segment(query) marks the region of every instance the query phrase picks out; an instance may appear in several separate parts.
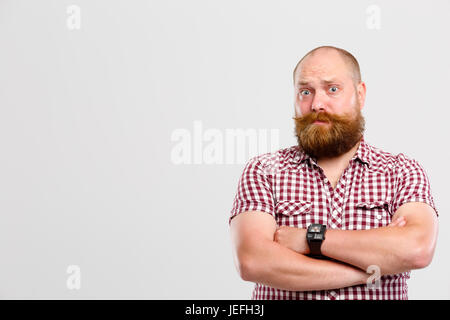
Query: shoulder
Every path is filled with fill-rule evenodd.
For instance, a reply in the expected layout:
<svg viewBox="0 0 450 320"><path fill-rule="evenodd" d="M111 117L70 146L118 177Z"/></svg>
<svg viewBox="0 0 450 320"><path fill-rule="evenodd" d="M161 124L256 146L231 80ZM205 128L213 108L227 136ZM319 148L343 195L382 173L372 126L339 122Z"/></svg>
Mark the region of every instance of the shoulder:
<svg viewBox="0 0 450 320"><path fill-rule="evenodd" d="M424 171L424 170L420 163L415 159L403 153L395 154L370 145L371 153L371 163L373 163L373 169L379 171L393 171L399 173L404 173L410 171Z"/></svg>
<svg viewBox="0 0 450 320"><path fill-rule="evenodd" d="M300 158L302 154L298 146L292 146L283 148L273 152L269 152L258 155L253 157L249 159L246 165L246 168L256 168L269 173L275 170L279 171L288 168L292 163Z"/></svg>

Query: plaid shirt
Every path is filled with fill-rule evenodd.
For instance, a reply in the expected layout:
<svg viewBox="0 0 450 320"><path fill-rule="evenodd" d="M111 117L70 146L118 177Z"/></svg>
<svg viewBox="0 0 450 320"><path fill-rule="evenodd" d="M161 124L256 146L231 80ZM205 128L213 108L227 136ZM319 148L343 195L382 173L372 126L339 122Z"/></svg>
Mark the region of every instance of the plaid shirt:
<svg viewBox="0 0 450 320"><path fill-rule="evenodd" d="M249 160L240 179L229 221L238 214L247 211L261 211L271 214L275 219L278 226L288 226L306 229L310 223L326 224L328 229L361 230L383 227L389 224L393 215L402 204L409 202L423 202L429 204L437 212L432 195L428 178L422 166L415 160L408 157L401 153L396 156L369 145L363 137L356 153L343 173L334 189L317 163L315 159L309 156L296 146L257 156ZM297 299L301 300L320 299L408 299L407 281L410 277L410 271L399 274L381 276L379 289L364 285L360 285L331 290L294 292L275 288L256 283L252 295L252 299Z"/></svg>

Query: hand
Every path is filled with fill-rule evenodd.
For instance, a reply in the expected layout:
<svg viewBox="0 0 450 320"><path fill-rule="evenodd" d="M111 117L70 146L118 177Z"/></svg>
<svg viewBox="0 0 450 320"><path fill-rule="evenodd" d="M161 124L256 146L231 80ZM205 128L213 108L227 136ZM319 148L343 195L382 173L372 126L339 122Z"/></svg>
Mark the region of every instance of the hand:
<svg viewBox="0 0 450 320"><path fill-rule="evenodd" d="M301 254L305 255L310 253L308 244L306 238L307 229L295 228L297 227L280 226L274 234L274 241L284 246Z"/></svg>
<svg viewBox="0 0 450 320"><path fill-rule="evenodd" d="M388 226L389 227L402 227L406 225L406 218L403 216L398 217L394 216L391 222Z"/></svg>

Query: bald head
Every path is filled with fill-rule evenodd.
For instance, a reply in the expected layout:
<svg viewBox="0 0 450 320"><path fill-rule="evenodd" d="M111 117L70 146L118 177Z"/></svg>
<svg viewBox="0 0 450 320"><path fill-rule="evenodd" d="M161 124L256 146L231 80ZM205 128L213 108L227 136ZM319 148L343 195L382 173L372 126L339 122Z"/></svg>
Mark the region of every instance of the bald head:
<svg viewBox="0 0 450 320"><path fill-rule="evenodd" d="M355 84L361 83L361 77L359 63L353 55L347 51L343 49L331 46L322 46L314 49L308 52L297 64L294 70L293 74L294 86L295 84L296 78L298 70L304 61L308 60L308 58L317 55L328 55L336 52L345 64Z"/></svg>

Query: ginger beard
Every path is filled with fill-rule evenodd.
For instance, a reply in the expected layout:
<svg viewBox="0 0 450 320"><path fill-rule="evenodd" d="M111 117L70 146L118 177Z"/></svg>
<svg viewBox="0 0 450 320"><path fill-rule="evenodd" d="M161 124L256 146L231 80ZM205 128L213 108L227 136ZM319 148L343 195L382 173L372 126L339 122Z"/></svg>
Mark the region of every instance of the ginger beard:
<svg viewBox="0 0 450 320"><path fill-rule="evenodd" d="M325 112L312 112L307 114L302 117L294 117L295 123L295 130L299 146L306 153L315 158L328 158L340 156L348 151L358 143L362 137L364 132L365 122L358 104L359 103L355 103L354 113L341 115L332 114ZM325 124L314 124L315 120L329 122Z"/></svg>

